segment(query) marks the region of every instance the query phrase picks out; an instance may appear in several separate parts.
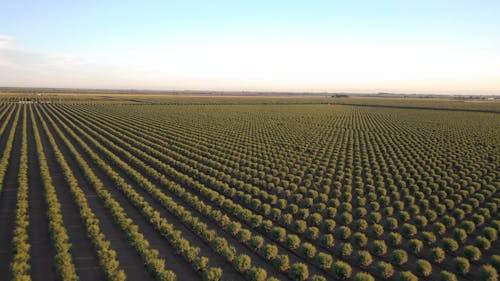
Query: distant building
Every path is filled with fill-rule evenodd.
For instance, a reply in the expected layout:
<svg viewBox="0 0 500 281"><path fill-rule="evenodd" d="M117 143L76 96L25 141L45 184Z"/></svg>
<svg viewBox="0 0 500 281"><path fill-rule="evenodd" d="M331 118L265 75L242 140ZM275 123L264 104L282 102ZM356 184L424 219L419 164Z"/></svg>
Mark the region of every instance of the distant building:
<svg viewBox="0 0 500 281"><path fill-rule="evenodd" d="M332 98L348 98L349 96L345 94L335 94L330 97Z"/></svg>

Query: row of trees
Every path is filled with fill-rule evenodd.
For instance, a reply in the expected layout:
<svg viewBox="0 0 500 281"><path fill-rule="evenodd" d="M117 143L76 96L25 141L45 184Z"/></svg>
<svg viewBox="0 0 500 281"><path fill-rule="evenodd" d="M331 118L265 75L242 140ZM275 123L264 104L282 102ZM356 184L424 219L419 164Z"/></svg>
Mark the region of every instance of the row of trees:
<svg viewBox="0 0 500 281"><path fill-rule="evenodd" d="M139 228L134 224L132 219L128 217L124 210L108 191L104 188L102 183L76 149L72 143L49 116L45 115L52 126L67 147L78 164L84 175L111 213L117 225L121 228L128 239L129 243L135 248L143 260L148 270L160 280L176 280L175 272L165 269L165 260L159 257L158 251L152 248L151 247L149 242L139 230Z"/></svg>
<svg viewBox="0 0 500 281"><path fill-rule="evenodd" d="M201 202L194 202L193 206L201 212L210 214L209 218L213 220L223 229L244 242L249 242L257 253L273 263L281 271L288 271L289 265L289 260L287 255L278 255L277 247L272 244L273 243L264 245L262 238L259 236L252 237L251 232L244 228L242 228L240 223L230 221L229 218L219 211L215 212L214 211L210 212L211 208ZM175 194L180 194L188 196L184 199L188 202L197 201L199 200L197 198L192 196L181 187L173 184L165 179L161 174L151 168L148 168L146 164L138 160L128 152L115 146L116 149L122 152L124 158L133 163L135 162L144 169L142 175L151 175L155 176L155 179L161 182ZM114 145L105 139L96 134L95 136L99 138L102 143L106 143L113 147ZM157 193L152 195L161 202L161 198L165 195L161 193ZM79 124L78 127L83 128L88 128L83 124ZM141 151L133 151L138 154L145 154ZM119 139L115 138L114 140L119 142ZM164 207L171 209L169 205ZM200 206L204 206L205 208L200 209ZM96 141L88 140L94 143ZM223 249L226 247L221 247L219 248ZM118 165L123 167L123 164ZM225 244L221 242L218 244ZM127 150L131 151L128 147ZM139 177L134 177L137 178L141 180Z"/></svg>
<svg viewBox="0 0 500 281"><path fill-rule="evenodd" d="M31 267L30 262L30 250L31 246L29 242L29 188L28 165L28 149L27 114L26 106L23 106L22 128L21 151L18 175L18 183L17 198L15 216L15 224L13 232L12 244L14 249L14 254L11 266L14 281L15 280L29 280Z"/></svg>
<svg viewBox="0 0 500 281"><path fill-rule="evenodd" d="M279 256L276 247L270 244L265 245L256 237L252 240L249 235L248 239L252 245L256 250L260 250L264 255L266 259L271 260L275 259L274 264L280 269L285 271L289 268L288 261L288 257L284 255ZM236 224L227 222L224 223L220 220L216 220L223 229L227 229L229 224L230 232L234 235L238 234L238 230L246 231L244 229L240 229L241 225L237 222ZM320 253L316 259L318 264L323 264L324 257L329 257L329 259L332 259L330 255L324 253ZM122 150L123 156L126 159L133 162L135 157L126 151ZM314 249L314 253L309 258L313 258L316 252L315 247L306 242L302 248L305 249ZM99 137L101 142L108 143L110 142L96 134L96 137ZM87 128L85 125L80 123L78 126L81 128ZM307 254L300 250L297 250L298 253L301 253L307 257ZM331 267L323 265L322 269L326 270ZM151 174L151 169L146 169L147 174ZM162 194L156 194L156 196L161 198ZM144 163L139 162L139 166L143 166ZM183 190L180 194L186 194L185 190ZM135 151L136 153L141 154L141 151ZM238 224L238 228L233 227ZM295 270L296 271L300 270L300 267ZM119 139L115 139L115 140L119 142ZM127 150L131 150L128 147ZM218 217L221 218L220 214ZM114 144L109 144L112 146ZM306 271L307 273L307 266Z"/></svg>
<svg viewBox="0 0 500 281"><path fill-rule="evenodd" d="M316 250L313 246L309 244L309 245L310 246L306 247L308 243L306 244L304 244L303 249L314 249L311 256L311 254L309 254L309 258L315 257L314 256L314 252L315 254ZM322 255L318 255L318 259L316 260L321 261L325 259L321 258L325 256L327 257L330 257L331 260L331 256L327 254L321 253L319 254L324 254ZM323 269L329 269L329 265L328 267L325 267L323 264ZM141 154L141 151L137 151L137 153ZM129 159L132 157L128 156L127 159ZM281 231L282 230L284 231L285 230L281 228ZM275 233L280 233L278 232L272 232ZM278 231L280 228L277 228ZM105 141L104 138L103 141ZM305 254L306 256L308 255L306 254ZM285 236L284 234L283 237ZM118 139L117 141L119 141ZM282 240L281 242L283 242ZM320 263L322 262L318 262ZM273 229L274 231L274 228Z"/></svg>
<svg viewBox="0 0 500 281"><path fill-rule="evenodd" d="M98 219L88 204L85 194L79 186L74 174L67 162L63 154L50 131L46 122L37 109L36 112L45 133L54 152L57 161L63 173L65 180L69 187L74 200L79 209L79 212L85 227L86 232L97 253L100 265L108 279L115 281L122 281L126 279L126 275L116 257L116 251L111 248L111 244L102 231Z"/></svg>
<svg viewBox="0 0 500 281"><path fill-rule="evenodd" d="M94 134L95 137L99 138L99 142L89 135L80 129L83 128L93 131L84 124L79 123L75 128L91 143L95 146L106 156L108 161L114 163L133 179L167 210L176 216L183 223L197 234L200 238L211 246L217 253L222 255L231 265L238 255L235 248L224 237L218 237L215 230L210 230L205 223L188 210L181 206L155 186L143 176L148 175L159 181L172 191L173 194L190 195L183 188L168 181L158 172L142 162L129 152L118 147L108 140L99 136ZM189 197L190 207L197 209L200 213L211 214L210 218L225 230L236 238L238 234L248 232L248 230L242 229L240 224L229 224L227 217L204 204L195 197ZM110 146L131 163L135 163L141 168L140 173L121 160L114 154L102 146L101 143ZM251 276L256 272L263 272L263 269L257 268L251 266L251 260L249 260L249 270L235 266L238 271L251 279L256 278ZM280 267L284 272L288 271L289 265L288 256L285 255L281 257ZM276 246L272 246L275 252L274 254L268 256L256 249L254 250L267 260L272 261L278 254ZM247 241L251 238L247 238L241 237ZM255 270L250 272L250 266Z"/></svg>
<svg viewBox="0 0 500 281"><path fill-rule="evenodd" d="M12 147L13 149L14 137L19 117L20 107L11 106L9 111L6 109L3 110L0 116L0 119L4 117L7 112L9 113L4 120L2 125L0 128L0 136L3 135L8 125L14 111L16 112L11 128L8 135L6 145L3 151L2 155L0 159L0 196L1 196L6 173L11 157Z"/></svg>
<svg viewBox="0 0 500 281"><path fill-rule="evenodd" d="M115 183L117 187L130 201L169 242L176 250L178 254L191 263L194 269L201 272L206 271L212 272L210 276L214 274L212 269L207 268L209 259L207 257L199 255L200 249L197 247L191 246L189 241L183 237L182 233L174 228L172 224L168 223L166 219L161 217L160 213L152 208L147 201L128 184L99 156L85 143L65 124L56 116L55 117L65 129L97 164ZM184 223L191 223L191 227L199 226L202 229L206 229L206 225L202 222L195 220L191 220ZM187 218L185 211L172 204L170 210L178 211L177 216L182 215ZM151 191L156 188L146 181L143 181L142 184L150 188ZM136 172L131 169L127 170L137 178L143 178ZM119 162L121 166L125 167L128 165L123 162ZM170 203L176 203L172 201ZM162 198L165 199L164 195Z"/></svg>
<svg viewBox="0 0 500 281"><path fill-rule="evenodd" d="M42 143L37 123L35 120L33 111L30 105L30 113L32 128L34 135L37 155L40 171L40 173L45 191L45 200L48 208L47 213L49 228L56 253L55 260L56 264L55 266L59 275L61 280L70 281L78 280L78 278L70 251L71 245L68 234L64 225L60 204L56 194L56 189L52 183L52 179Z"/></svg>
<svg viewBox="0 0 500 281"><path fill-rule="evenodd" d="M214 162L213 159L212 162ZM259 171L259 173L260 173L260 172Z"/></svg>
<svg viewBox="0 0 500 281"><path fill-rule="evenodd" d="M404 228L407 229L408 229L410 234L413 233L411 225L407 224L408 227ZM345 190L344 193L346 194L339 194L342 196L346 195L350 193L351 193L352 189L350 190ZM359 228L358 229L358 225L362 226L364 224L356 223L354 224L357 230L363 230ZM301 201L293 201L299 204L302 204L307 203L301 199ZM427 235L422 237L424 241L430 236ZM268 199L272 197L270 196L266 196L268 197L262 197L262 199L267 198L266 200L270 200ZM409 202L411 203L410 197L407 198L409 199L405 202ZM419 243L415 241L414 245L418 246ZM433 217L429 212L429 218ZM408 236L409 238L414 239L416 239L411 236ZM363 237L360 235L356 235L352 237L356 237L358 236ZM419 219L419 221L424 221L423 219ZM308 197L312 199L315 197ZM358 241L361 241L362 243L363 239L362 239ZM413 214L417 214L413 211ZM453 245L453 243L452 243L448 245ZM263 209L264 210L264 214L265 214L265 210ZM420 225L423 225L421 222ZM453 249L453 247L449 248L452 249ZM257 194L261 194L263 193L259 193ZM404 196L408 196L410 195L406 195ZM406 239L408 238L404 238L402 239ZM261 204L260 204L261 206L263 205ZM360 231L361 233L363 232L361 231ZM419 193L414 193L417 194ZM256 206L259 204L255 205ZM303 205L306 206L308 205ZM426 219L428 218L427 216ZM313 237L315 236L310 236ZM429 240L430 241L433 239ZM418 248L420 247L415 247ZM415 188L414 190L416 190ZM251 191L253 191L252 189ZM344 199L343 197L342 199ZM304 207L303 209L305 209ZM409 209L411 210L413 209ZM307 222L309 222L308 220ZM362 222L361 220L360 222ZM418 225L416 226L418 227ZM418 228L416 229L418 230ZM313 230L312 232L314 232ZM354 242L356 242L355 240ZM359 203L359 200L358 201ZM303 202L305 203L302 203ZM411 204L410 205L411 207Z"/></svg>
<svg viewBox="0 0 500 281"><path fill-rule="evenodd" d="M410 224L410 226L411 226L411 225ZM411 229L411 228L410 227L410 229Z"/></svg>

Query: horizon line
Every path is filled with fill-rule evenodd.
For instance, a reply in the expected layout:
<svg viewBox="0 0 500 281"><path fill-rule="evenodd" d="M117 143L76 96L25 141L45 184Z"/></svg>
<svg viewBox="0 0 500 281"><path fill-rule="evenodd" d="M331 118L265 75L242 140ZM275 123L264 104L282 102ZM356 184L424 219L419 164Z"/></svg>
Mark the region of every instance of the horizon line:
<svg viewBox="0 0 500 281"><path fill-rule="evenodd" d="M212 94L221 93L225 93L234 94L238 93L259 94L297 95L304 94L316 96L341 94L350 95L378 95L380 96L385 95L404 96L408 95L413 96L478 96L476 97L487 96L500 97L500 93L479 93L475 94L467 93L461 93L429 92L382 91L352 91L348 90L340 91L324 91L282 90L228 90L206 89L158 89L136 88L91 88L69 87L29 87L23 86L19 87L15 86L0 86L0 93L10 90L22 92L25 91L41 91L46 93L49 91L54 91L58 92L65 91L79 92L77 91L90 92L94 91L99 92L136 92L165 94L184 93ZM479 92L484 92L484 90L480 90Z"/></svg>

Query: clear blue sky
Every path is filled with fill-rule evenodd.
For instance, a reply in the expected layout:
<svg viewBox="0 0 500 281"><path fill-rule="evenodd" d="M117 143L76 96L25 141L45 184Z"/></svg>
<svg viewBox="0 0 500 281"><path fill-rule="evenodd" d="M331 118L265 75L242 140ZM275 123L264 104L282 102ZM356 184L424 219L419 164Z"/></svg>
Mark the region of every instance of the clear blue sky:
<svg viewBox="0 0 500 281"><path fill-rule="evenodd" d="M500 1L222 1L0 1L0 86L43 86L68 87L253 90L371 91L386 90L411 92L500 93Z"/></svg>

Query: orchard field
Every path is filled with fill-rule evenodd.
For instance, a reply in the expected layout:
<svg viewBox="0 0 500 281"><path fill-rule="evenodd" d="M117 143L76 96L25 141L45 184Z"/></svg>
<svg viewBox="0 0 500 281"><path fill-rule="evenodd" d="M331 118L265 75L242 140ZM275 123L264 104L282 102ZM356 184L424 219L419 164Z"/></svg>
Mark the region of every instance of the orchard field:
<svg viewBox="0 0 500 281"><path fill-rule="evenodd" d="M0 280L382 280L497 280L500 269L500 214L500 105L496 102L467 104L448 101L426 102L414 109L411 101L378 100L375 105L360 99L351 104L337 104L326 98L233 98L214 100L205 98L107 98L96 96L89 98L52 97L46 101L11 95L0 97Z"/></svg>

